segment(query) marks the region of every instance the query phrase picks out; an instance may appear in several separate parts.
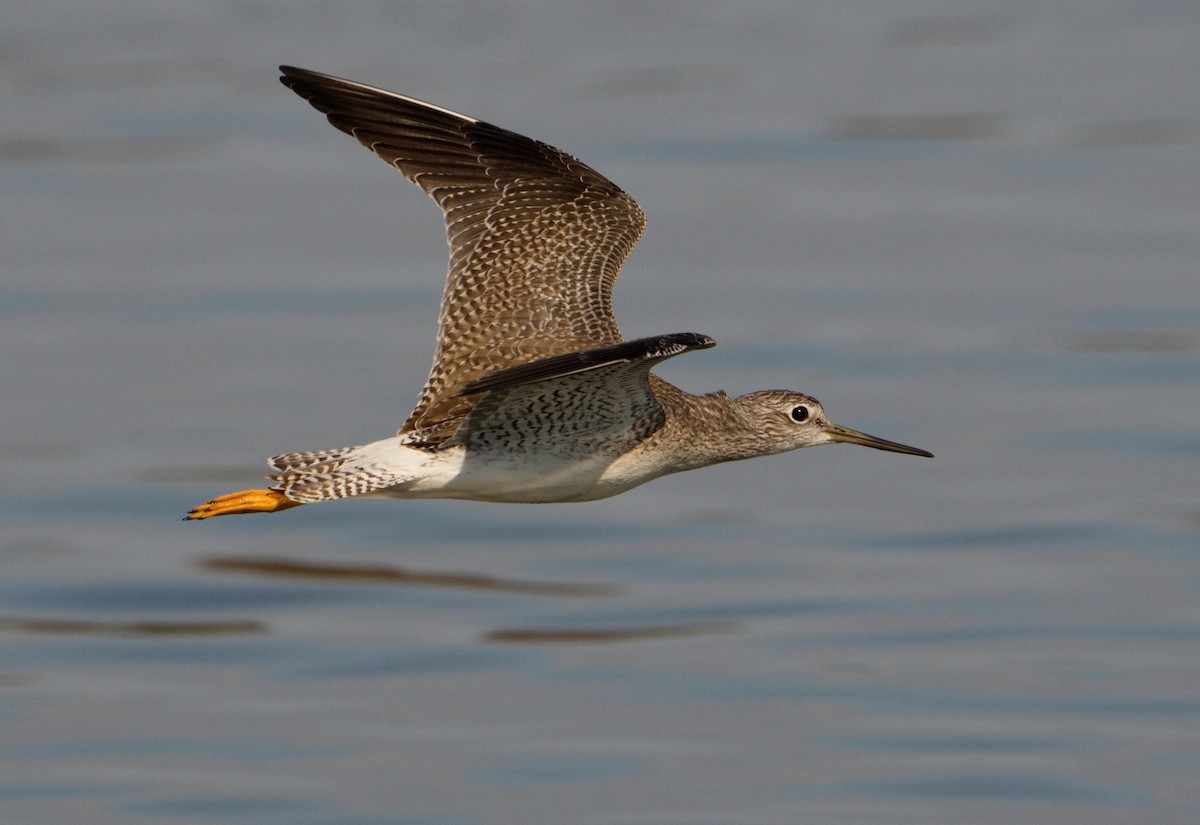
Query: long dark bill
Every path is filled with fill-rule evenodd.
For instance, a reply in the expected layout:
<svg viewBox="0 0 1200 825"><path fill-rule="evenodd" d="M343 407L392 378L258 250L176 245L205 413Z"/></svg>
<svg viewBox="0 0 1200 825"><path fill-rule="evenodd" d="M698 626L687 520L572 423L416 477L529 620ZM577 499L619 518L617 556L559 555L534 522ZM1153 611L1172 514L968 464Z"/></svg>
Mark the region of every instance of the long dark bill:
<svg viewBox="0 0 1200 825"><path fill-rule="evenodd" d="M836 442L856 444L881 450L932 458L934 454L921 449L879 438L854 430L836 425L830 424L827 431L832 440Z"/></svg>

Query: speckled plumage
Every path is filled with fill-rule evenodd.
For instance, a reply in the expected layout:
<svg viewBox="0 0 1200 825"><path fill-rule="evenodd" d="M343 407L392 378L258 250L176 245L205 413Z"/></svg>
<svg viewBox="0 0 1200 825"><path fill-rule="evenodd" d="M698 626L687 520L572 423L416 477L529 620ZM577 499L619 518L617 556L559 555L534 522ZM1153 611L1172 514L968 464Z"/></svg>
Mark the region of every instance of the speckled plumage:
<svg viewBox="0 0 1200 825"><path fill-rule="evenodd" d="M611 310L611 294L620 267L644 231L645 218L639 205L619 188L581 162L555 148L492 125L386 91L300 69L282 67L282 82L327 116L332 125L348 133L432 197L442 209L451 252L433 365L417 406L399 430L429 444L450 436L475 400L458 395L463 386L490 373L544 357L621 342L621 336Z"/></svg>
<svg viewBox="0 0 1200 825"><path fill-rule="evenodd" d="M713 339L689 332L623 341L612 312L612 291L620 268L644 230L645 220L638 203L602 175L558 149L447 109L348 80L285 66L280 81L432 197L443 211L450 255L433 365L415 409L393 437L361 446L280 455L271 459L273 487L226 494L192 510L189 520L242 512L273 511L316 501L354 496L406 498L435 497L520 502L578 501L610 496L667 473L840 440L917 456L929 453L830 424L816 399L790 391L772 390L731 399L723 393L693 396L650 374L652 366L681 352L714 346Z"/></svg>

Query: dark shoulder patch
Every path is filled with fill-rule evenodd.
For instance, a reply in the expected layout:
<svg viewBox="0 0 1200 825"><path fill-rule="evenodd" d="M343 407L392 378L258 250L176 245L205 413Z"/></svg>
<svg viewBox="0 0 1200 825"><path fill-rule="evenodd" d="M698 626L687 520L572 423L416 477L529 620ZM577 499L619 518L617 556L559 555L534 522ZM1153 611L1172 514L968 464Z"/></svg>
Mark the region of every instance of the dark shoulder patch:
<svg viewBox="0 0 1200 825"><path fill-rule="evenodd" d="M616 344L542 359L495 372L468 384L460 391L459 395L468 395L575 374L615 364L642 361L659 361L693 349L711 348L717 344L715 340L703 334L685 332L637 339Z"/></svg>

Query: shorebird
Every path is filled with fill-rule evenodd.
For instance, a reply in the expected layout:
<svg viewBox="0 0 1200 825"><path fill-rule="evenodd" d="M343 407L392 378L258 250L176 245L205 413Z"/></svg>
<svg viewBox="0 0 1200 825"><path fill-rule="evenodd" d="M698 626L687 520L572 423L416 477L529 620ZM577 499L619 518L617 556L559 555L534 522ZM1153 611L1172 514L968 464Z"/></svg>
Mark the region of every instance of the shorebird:
<svg viewBox="0 0 1200 825"><path fill-rule="evenodd" d="M657 363L682 353L715 346L713 338L695 333L676 333L623 341L612 312L611 297L618 271L645 228L643 211L629 195L585 164L558 149L454 111L372 86L284 65L280 81L432 197L444 214L450 257L432 369L414 410L393 437L358 446L285 454L270 459L272 487L224 494L191 510L186 521L242 513L278 511L313 502L352 497L397 498L447 498L526 503L582 501L611 497L662 475L838 441L929 458L932 453L832 424L816 398L786 390L767 390L731 398L722 391L698 396L677 388L650 372Z"/></svg>

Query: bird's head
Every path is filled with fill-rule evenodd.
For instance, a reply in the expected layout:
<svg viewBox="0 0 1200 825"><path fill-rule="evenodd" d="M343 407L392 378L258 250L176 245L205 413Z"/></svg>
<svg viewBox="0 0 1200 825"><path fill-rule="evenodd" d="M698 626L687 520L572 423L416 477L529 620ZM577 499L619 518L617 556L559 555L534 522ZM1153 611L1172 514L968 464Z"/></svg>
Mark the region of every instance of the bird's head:
<svg viewBox="0 0 1200 825"><path fill-rule="evenodd" d="M828 443L850 443L887 451L927 457L934 457L928 451L886 440L834 424L828 419L820 402L810 396L786 390L767 390L747 394L734 399L734 406L745 420L749 429L760 434L764 438L765 453L775 453Z"/></svg>

